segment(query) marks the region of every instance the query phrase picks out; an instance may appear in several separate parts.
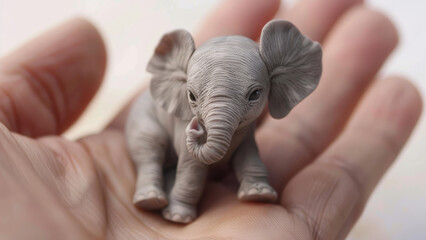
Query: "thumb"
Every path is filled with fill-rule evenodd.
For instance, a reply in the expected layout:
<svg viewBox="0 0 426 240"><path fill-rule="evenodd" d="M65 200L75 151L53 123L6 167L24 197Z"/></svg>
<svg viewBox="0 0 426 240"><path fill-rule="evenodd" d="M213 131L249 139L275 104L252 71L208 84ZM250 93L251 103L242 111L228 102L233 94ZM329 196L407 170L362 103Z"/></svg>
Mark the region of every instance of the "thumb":
<svg viewBox="0 0 426 240"><path fill-rule="evenodd" d="M100 35L93 25L83 19L75 19L61 25L37 38L0 60L0 121L12 131L29 136L34 137L51 134L58 134L64 131L78 118L98 89L102 80L106 63L106 50Z"/></svg>

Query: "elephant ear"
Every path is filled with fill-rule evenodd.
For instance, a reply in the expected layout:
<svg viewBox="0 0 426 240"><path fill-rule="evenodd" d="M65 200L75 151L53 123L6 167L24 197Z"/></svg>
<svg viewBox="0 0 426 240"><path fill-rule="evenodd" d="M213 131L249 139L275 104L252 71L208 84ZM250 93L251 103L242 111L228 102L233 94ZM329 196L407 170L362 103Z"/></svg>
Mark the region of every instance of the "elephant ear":
<svg viewBox="0 0 426 240"><path fill-rule="evenodd" d="M269 96L269 110L273 118L282 118L286 116L294 106L307 96L317 87L322 71L322 51L320 45L316 42L312 41L300 33L300 32L291 22L278 20L270 22L263 28L260 41L260 54L269 72L271 84Z"/></svg>
<svg viewBox="0 0 426 240"><path fill-rule="evenodd" d="M189 60L195 49L195 45L192 36L186 30L177 30L164 35L156 48L153 56L150 60L147 67L147 71L153 74L150 87L151 95L156 102L169 113L174 115L179 118L186 120L191 120L192 114L187 96L187 89L186 85L187 81L187 67Z"/></svg>

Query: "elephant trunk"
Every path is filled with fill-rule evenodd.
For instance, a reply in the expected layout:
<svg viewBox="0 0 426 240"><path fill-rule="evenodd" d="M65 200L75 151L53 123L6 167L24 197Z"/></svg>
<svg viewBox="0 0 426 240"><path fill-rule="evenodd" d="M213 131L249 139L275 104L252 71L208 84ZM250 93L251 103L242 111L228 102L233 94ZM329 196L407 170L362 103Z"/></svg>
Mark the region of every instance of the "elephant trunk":
<svg viewBox="0 0 426 240"><path fill-rule="evenodd" d="M190 153L198 160L208 165L215 163L224 158L229 149L234 132L238 124L237 115L234 111L227 111L222 107L219 111L210 111L205 120L205 127L207 132L207 136L205 139L205 133L196 116L194 117L189 124L186 130L187 136L187 146Z"/></svg>

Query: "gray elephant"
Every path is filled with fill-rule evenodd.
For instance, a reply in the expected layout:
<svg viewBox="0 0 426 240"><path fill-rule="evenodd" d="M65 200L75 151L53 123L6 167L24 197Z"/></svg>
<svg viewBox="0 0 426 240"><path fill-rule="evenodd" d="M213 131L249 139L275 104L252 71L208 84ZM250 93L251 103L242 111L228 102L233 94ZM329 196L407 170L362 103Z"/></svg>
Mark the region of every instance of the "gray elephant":
<svg viewBox="0 0 426 240"><path fill-rule="evenodd" d="M226 36L210 39L196 50L192 36L182 29L164 35L146 69L153 75L149 91L142 94L135 102L130 113L126 127L126 137L129 151L137 170L137 179L134 203L144 209L163 209L163 215L166 219L176 222L188 223L196 219L196 206L202 194L210 165L231 163L233 167L240 184L238 195L239 200L274 202L277 198L277 194L268 182L267 170L260 158L254 137L255 121L261 114L268 100L269 113L275 118L284 118L292 108L315 89L319 81L322 69L322 53L320 45L303 36L289 21L271 21L263 28L259 45L246 37L238 36ZM164 167L177 158L176 174L170 190L165 191Z"/></svg>

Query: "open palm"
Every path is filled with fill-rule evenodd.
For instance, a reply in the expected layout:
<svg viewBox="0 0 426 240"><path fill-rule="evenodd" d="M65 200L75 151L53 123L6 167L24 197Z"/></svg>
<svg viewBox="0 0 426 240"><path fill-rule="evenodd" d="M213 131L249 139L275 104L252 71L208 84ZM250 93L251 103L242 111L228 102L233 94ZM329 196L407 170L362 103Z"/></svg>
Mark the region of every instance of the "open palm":
<svg viewBox="0 0 426 240"><path fill-rule="evenodd" d="M256 136L261 156L268 168L272 184L279 194L279 204L245 203L239 202L236 196L237 184L231 173L222 174L221 179L209 182L200 205L199 218L188 226L167 222L157 213L143 211L133 207L132 198L135 187L135 171L126 149L123 133L127 107L103 132L72 142L58 135L74 122L95 93L103 77L106 57L102 39L92 25L83 20L74 20L42 36L1 60L0 65L0 120L3 124L0 131L0 236L10 239L87 239L92 238L125 239L343 239L356 221L375 186L401 149L415 125L421 111L421 101L417 90L405 80L396 76L374 81L381 66L397 44L397 34L392 24L385 16L360 5L360 1L300 0L290 11L283 11L275 17L289 19L307 36L323 44L323 76L317 90L282 120L275 120L267 116L263 117ZM200 43L216 35L241 34L256 40L263 25L273 17L278 9L279 1L237 0L224 2L205 21L195 41Z"/></svg>

